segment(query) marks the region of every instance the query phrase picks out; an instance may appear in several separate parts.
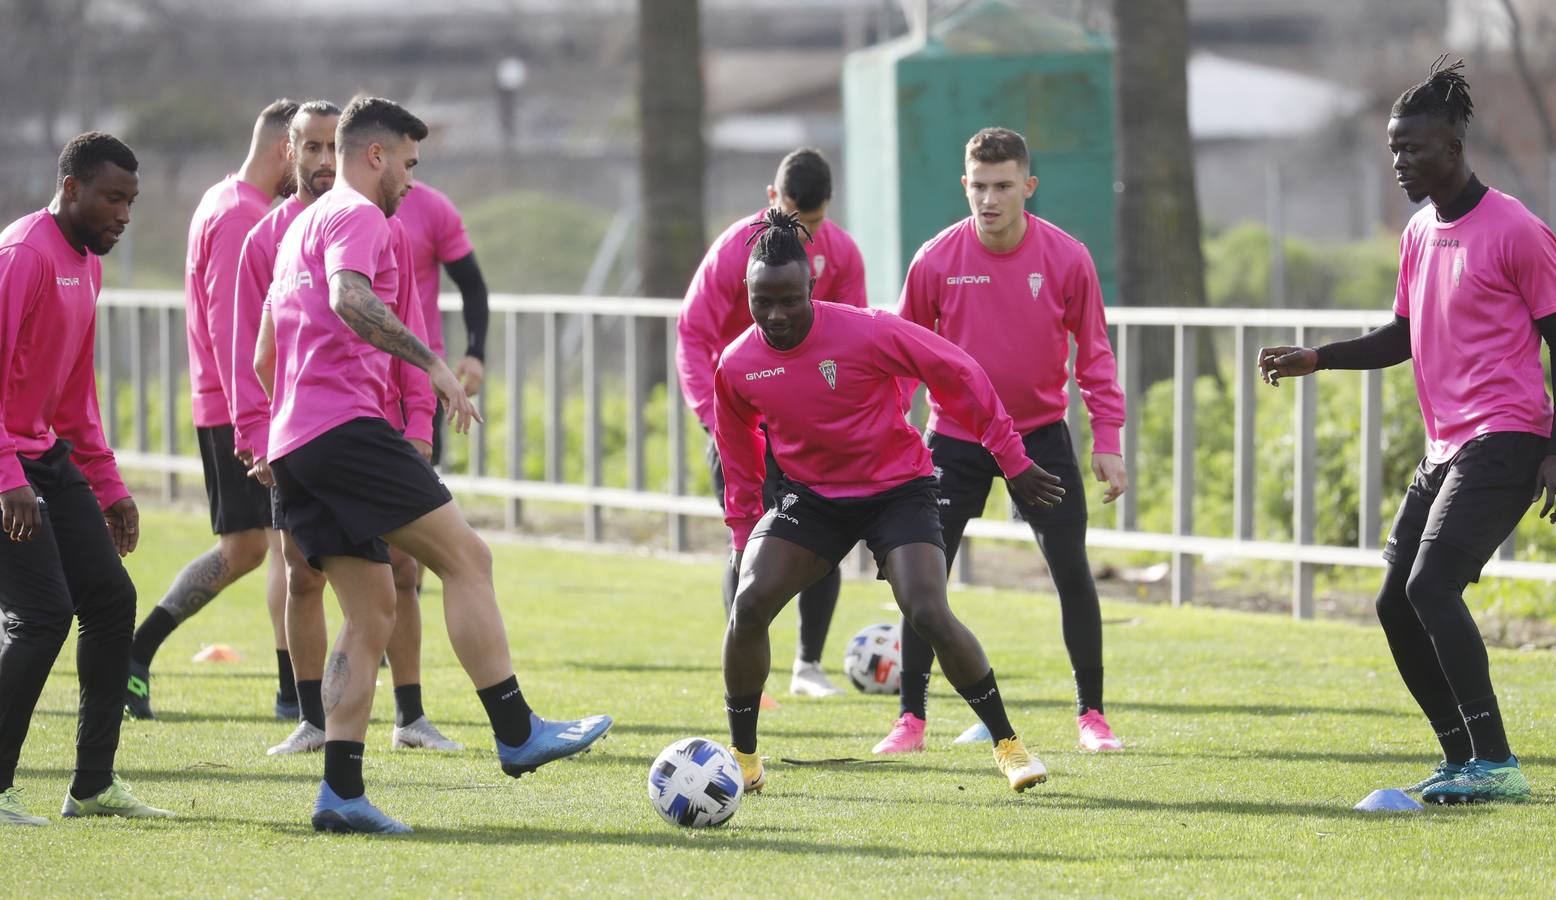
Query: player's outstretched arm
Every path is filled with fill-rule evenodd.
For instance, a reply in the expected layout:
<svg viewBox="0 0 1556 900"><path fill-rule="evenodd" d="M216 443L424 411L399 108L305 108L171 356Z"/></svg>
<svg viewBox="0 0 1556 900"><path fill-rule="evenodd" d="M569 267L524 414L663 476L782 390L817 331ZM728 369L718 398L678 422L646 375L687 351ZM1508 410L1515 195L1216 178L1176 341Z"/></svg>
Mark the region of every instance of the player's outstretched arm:
<svg viewBox="0 0 1556 900"><path fill-rule="evenodd" d="M342 270L330 277L330 308L364 341L427 372L434 391L447 409L456 432L467 433L472 421L482 421L459 381L445 363L406 327L375 294L367 277L358 271Z"/></svg>
<svg viewBox="0 0 1556 900"><path fill-rule="evenodd" d="M1396 314L1391 322L1359 337L1314 348L1283 346L1260 348L1258 360L1261 375L1268 384L1277 387L1279 378L1305 376L1319 370L1364 370L1388 368L1411 358L1409 318Z"/></svg>

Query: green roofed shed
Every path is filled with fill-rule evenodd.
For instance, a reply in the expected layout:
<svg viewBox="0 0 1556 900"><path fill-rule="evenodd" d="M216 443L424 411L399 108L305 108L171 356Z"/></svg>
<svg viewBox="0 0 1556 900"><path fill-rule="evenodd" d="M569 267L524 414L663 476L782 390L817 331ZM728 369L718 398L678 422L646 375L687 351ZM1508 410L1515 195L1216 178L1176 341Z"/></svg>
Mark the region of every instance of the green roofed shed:
<svg viewBox="0 0 1556 900"><path fill-rule="evenodd" d="M1110 40L1069 21L1014 8L997 0L984 0L932 25L925 40L909 36L855 52L845 60L843 83L845 138L844 184L850 229L864 255L872 304L894 307L911 257L922 243L969 212L960 184L965 143L980 127L1005 126L1025 135L1040 186L1026 207L1080 239L1092 252L1107 301L1115 298L1114 145L1113 49Z"/></svg>

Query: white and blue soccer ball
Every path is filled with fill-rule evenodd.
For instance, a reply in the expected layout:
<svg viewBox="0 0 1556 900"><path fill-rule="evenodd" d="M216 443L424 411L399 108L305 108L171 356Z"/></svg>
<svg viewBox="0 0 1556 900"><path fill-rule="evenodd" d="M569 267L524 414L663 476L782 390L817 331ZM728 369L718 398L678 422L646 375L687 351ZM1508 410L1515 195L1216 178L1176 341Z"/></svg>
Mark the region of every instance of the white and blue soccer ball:
<svg viewBox="0 0 1556 900"><path fill-rule="evenodd" d="M653 762L648 774L648 795L658 813L669 823L685 827L706 827L721 825L734 815L742 800L744 779L739 765L730 751L715 741L696 737L679 740L665 748Z"/></svg>
<svg viewBox="0 0 1556 900"><path fill-rule="evenodd" d="M898 694L900 688L902 663L900 629L897 623L869 625L853 637L846 647L843 665L844 674L859 691L871 694Z"/></svg>

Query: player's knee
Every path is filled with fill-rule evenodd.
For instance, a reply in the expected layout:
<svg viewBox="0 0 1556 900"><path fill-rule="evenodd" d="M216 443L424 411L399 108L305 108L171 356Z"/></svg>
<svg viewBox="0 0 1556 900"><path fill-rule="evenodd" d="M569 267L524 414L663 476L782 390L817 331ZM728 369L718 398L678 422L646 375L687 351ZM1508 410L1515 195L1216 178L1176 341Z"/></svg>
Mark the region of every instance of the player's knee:
<svg viewBox="0 0 1556 900"><path fill-rule="evenodd" d="M490 580L492 576L493 556L489 547L472 529L467 528L443 556L441 567L434 569L444 580L467 578L485 579Z"/></svg>
<svg viewBox="0 0 1556 900"><path fill-rule="evenodd" d="M122 566L115 566L113 571L107 572L91 586L82 590L82 597L76 614L82 634L108 637L132 634L134 629L137 592L132 579ZM61 629L68 632L70 616L66 612Z"/></svg>
<svg viewBox="0 0 1556 900"><path fill-rule="evenodd" d="M947 605L942 604L919 604L909 608L906 613L906 618L913 631L933 645L950 631L953 618Z"/></svg>
<svg viewBox="0 0 1556 900"><path fill-rule="evenodd" d="M24 614L14 615L4 620L5 641L0 643L13 643L19 646L26 645L56 653L64 643L69 633L72 619L71 611L67 609L55 610L30 610Z"/></svg>
<svg viewBox="0 0 1556 900"><path fill-rule="evenodd" d="M289 561L286 570L289 600L296 598L305 600L322 596L326 581L323 573L302 561Z"/></svg>
<svg viewBox="0 0 1556 900"><path fill-rule="evenodd" d="M397 592L414 592L417 587L419 567L415 559L404 554L395 554L392 562L393 580Z"/></svg>
<svg viewBox="0 0 1556 900"><path fill-rule="evenodd" d="M252 529L223 535L220 540L222 554L227 559L230 569L235 575L244 574L258 568L265 560L269 551L269 544L262 529Z"/></svg>
<svg viewBox="0 0 1556 900"><path fill-rule="evenodd" d="M752 585L737 593L731 609L729 629L738 638L748 638L765 632L771 623L770 602L766 594Z"/></svg>

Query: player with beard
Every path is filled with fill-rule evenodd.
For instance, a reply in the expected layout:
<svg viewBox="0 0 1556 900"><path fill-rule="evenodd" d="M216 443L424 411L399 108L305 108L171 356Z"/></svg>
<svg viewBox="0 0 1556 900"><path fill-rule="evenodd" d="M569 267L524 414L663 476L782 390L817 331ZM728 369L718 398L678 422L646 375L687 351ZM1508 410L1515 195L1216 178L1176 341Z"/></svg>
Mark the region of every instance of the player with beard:
<svg viewBox="0 0 1556 900"><path fill-rule="evenodd" d="M714 435L726 472L725 519L731 531L739 584L724 643L723 665L730 732L747 790L761 790L765 783L763 764L756 751L760 693L770 666L769 628L773 618L797 592L826 575L863 538L905 616L937 649L948 678L990 731L997 767L1018 793L1046 779L1046 769L1027 751L1008 721L996 679L978 640L950 611L946 597L947 571L930 454L902 415L901 379L922 380L943 398L945 412L976 436L995 458L1016 496L1033 505L1052 505L1064 496L1057 479L1030 461L989 380L973 359L947 340L892 314L811 300L812 282L799 222L776 208L767 212L746 272L752 326L724 350L715 377ZM764 511L761 492L768 445L782 470L777 503Z"/></svg>
<svg viewBox="0 0 1556 900"><path fill-rule="evenodd" d="M255 367L254 354L264 300L272 280L276 250L290 223L334 184L338 107L326 101L309 101L300 106L290 125L289 159L293 161L298 191L260 221L245 239L238 278L233 347L236 388L232 412L239 455L250 466L256 449L262 457L269 436L269 384L262 384L255 368L273 373L273 362ZM267 751L270 756L323 750L324 720L321 689L328 639L323 606L325 576L310 566L278 520L287 570L286 635L300 703L299 721L290 736ZM420 677L421 616L415 589L416 561L391 548L397 599L394 632L387 652L396 697L396 724L391 740L391 748L463 749L440 733L422 709ZM418 452L430 456L433 398L425 373L395 360L387 386L391 395L384 399L385 416L404 432ZM394 311L418 337L422 334L420 303L413 294L417 283L404 266L411 253L402 243L396 257L402 261L401 289ZM402 240L404 235L397 216L390 223Z"/></svg>
<svg viewBox="0 0 1556 900"><path fill-rule="evenodd" d="M298 217L281 240L256 352L256 368L274 353L274 388L266 458L255 459L256 477L275 477L282 520L308 562L324 572L342 607L344 621L327 662L322 687L325 718L324 775L311 819L316 830L403 833L410 830L367 801L361 761L380 657L391 641L396 594L386 546L394 545L427 565L443 581L448 635L489 716L502 769L514 777L586 749L610 729L610 716L551 723L532 713L517 683L493 586L490 550L466 521L427 461L383 417L384 388L393 356L428 372L432 388L449 411L456 431L466 432L476 412L450 368L391 313L384 299L397 297L399 270L388 220L409 188L426 126L397 103L371 97L354 100L342 114L337 131L337 184Z"/></svg>
<svg viewBox="0 0 1556 900"><path fill-rule="evenodd" d="M13 779L37 700L76 617L79 624L76 665L80 687L75 772L64 803L63 816L169 817L172 813L142 804L114 772L134 621L135 588L120 559L139 544L138 511L118 472L100 423L93 360L96 303L102 280L99 256L110 253L130 221L130 208L138 193L137 159L130 149L111 135L92 131L70 140L59 157L56 193L49 207L23 217L0 232L0 528L0 619L5 635L0 644L0 825L45 825L50 820L28 813Z"/></svg>
<svg viewBox="0 0 1556 900"><path fill-rule="evenodd" d="M1469 166L1464 145L1473 104L1461 61L1448 66L1444 56L1433 65L1430 77L1406 90L1393 105L1386 132L1398 183L1413 202L1430 201L1408 222L1400 243L1400 268L1391 322L1361 337L1313 348L1265 347L1257 362L1268 384L1326 369L1380 369L1411 360L1428 445L1393 523L1383 555L1388 563L1375 607L1399 673L1440 741L1443 757L1434 771L1410 788L1425 800L1446 803L1528 799L1531 789L1510 746L1492 683L1484 640L1461 595L1537 498L1545 497L1540 517L1556 520L1556 447L1551 443L1553 414L1540 357L1541 337L1556 351L1556 236L1515 198L1482 184Z"/></svg>
<svg viewBox="0 0 1556 900"><path fill-rule="evenodd" d="M205 191L189 226L186 266L186 325L193 411L216 545L185 566L135 633L124 708L136 719L155 719L150 700L150 666L158 649L172 632L212 601L220 592L270 558L266 593L275 641L279 684L274 704L276 718L295 719L299 711L296 688L286 648L284 611L285 572L266 491L251 480L235 455L235 439L230 409L235 387L231 355L234 300L241 248L247 234L269 209L273 200L293 188L291 167L287 159L288 123L298 108L293 100L277 100L265 108L256 119L247 156L239 170Z"/></svg>

